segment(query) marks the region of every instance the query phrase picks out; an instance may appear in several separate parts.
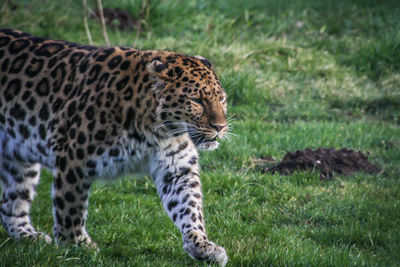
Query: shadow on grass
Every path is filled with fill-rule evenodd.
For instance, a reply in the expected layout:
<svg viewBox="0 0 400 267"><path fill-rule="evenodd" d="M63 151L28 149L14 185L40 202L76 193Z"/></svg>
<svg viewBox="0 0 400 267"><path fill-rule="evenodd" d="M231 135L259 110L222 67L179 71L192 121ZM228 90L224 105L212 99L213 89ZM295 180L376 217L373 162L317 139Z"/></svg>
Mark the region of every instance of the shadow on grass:
<svg viewBox="0 0 400 267"><path fill-rule="evenodd" d="M400 122L399 120L400 116L400 96L384 96L379 98L369 99L356 98L350 99L345 101L336 99L330 102L330 109L341 109L347 111L360 111L369 115L378 117L384 120L394 122L398 125Z"/></svg>

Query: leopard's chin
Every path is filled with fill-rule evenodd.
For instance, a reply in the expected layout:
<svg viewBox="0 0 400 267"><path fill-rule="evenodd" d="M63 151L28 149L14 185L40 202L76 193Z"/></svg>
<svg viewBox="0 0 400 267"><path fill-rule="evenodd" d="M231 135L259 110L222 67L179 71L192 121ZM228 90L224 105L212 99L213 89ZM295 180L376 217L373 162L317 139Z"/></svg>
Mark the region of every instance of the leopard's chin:
<svg viewBox="0 0 400 267"><path fill-rule="evenodd" d="M219 142L216 139L216 137L209 139L203 136L199 138L198 137L195 141L193 137L192 139L194 142L197 149L200 150L207 151L214 150L219 146Z"/></svg>
<svg viewBox="0 0 400 267"><path fill-rule="evenodd" d="M219 142L217 141L206 141L208 142L204 142L202 143L196 144L196 147L198 150L209 151L217 149L219 145Z"/></svg>

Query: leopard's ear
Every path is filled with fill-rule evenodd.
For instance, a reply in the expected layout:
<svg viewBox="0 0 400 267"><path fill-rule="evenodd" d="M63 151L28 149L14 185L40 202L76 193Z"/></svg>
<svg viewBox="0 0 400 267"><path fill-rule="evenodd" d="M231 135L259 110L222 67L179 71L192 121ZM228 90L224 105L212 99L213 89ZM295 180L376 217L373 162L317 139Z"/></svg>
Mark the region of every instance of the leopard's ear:
<svg viewBox="0 0 400 267"><path fill-rule="evenodd" d="M153 59L147 66L147 70L148 70L150 74L154 75L158 78L164 80L168 80L168 81L172 80L172 76L168 68L168 63L163 63L157 59Z"/></svg>
<svg viewBox="0 0 400 267"><path fill-rule="evenodd" d="M210 61L203 57L199 55L195 55L197 56L193 56L198 59L205 65L210 68L212 68L212 65Z"/></svg>

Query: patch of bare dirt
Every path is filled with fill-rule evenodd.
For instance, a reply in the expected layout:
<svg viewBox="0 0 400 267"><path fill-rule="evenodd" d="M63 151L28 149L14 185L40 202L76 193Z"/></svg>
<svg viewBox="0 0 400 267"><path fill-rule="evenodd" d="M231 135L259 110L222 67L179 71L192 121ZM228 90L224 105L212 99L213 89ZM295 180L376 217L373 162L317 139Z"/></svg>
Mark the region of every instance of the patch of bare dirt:
<svg viewBox="0 0 400 267"><path fill-rule="evenodd" d="M376 173L381 170L379 167L371 163L366 155L359 151L358 152L351 149L345 148L338 150L331 148L319 148L315 150L308 149L295 151L296 152L288 152L280 163L270 168L265 168L262 172L271 172L273 173L278 172L283 175L289 175L298 170L317 170L321 172L320 179L332 179L334 175L341 174L349 175L356 172L363 171L369 173Z"/></svg>

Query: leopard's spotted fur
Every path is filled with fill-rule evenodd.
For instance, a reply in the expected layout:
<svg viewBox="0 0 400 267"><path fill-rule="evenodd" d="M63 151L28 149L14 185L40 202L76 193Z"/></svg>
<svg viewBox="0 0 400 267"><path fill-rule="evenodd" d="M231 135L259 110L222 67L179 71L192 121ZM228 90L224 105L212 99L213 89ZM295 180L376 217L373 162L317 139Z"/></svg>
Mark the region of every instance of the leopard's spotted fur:
<svg viewBox="0 0 400 267"><path fill-rule="evenodd" d="M0 174L2 189L1 210L1 220L6 230L14 238L31 237L36 238L41 236L50 241L50 237L35 230L31 223L29 212L39 178L41 165L54 172L53 196L54 224L53 232L56 240L69 240L73 242L91 244L91 240L85 229L89 192L92 182L98 178L113 179L121 174L142 171L149 173L156 185L166 212L183 234L184 248L192 257L225 265L227 257L224 249L207 239L202 212L202 195L200 182L197 149L215 149L219 143L215 139L223 137L227 130L225 94L209 62L201 57L192 57L168 51L143 51L122 47L102 48L40 38L15 30L0 30Z"/></svg>

